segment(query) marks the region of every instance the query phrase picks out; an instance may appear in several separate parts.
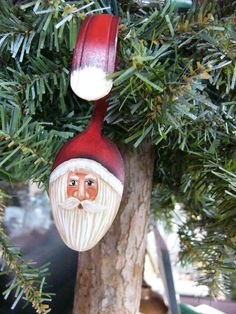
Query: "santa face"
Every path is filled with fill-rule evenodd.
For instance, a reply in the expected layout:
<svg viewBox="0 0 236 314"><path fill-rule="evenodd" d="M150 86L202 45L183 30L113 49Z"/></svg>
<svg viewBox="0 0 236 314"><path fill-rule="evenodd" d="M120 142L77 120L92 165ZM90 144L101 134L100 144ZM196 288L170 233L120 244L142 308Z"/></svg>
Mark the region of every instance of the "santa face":
<svg viewBox="0 0 236 314"><path fill-rule="evenodd" d="M77 172L73 171L75 172L71 172L68 174L67 191L67 196L70 197L74 197L80 201L81 202L85 200L87 200L94 201L97 196L98 192L98 177L90 173L84 172Z"/></svg>
<svg viewBox="0 0 236 314"><path fill-rule="evenodd" d="M78 161L73 169L64 173L55 169L57 175L53 172L51 176L49 192L54 220L57 228L64 242L71 248L77 251L84 251L93 247L105 234L114 220L120 204L122 192L120 188L123 190L123 186L119 187L119 190L113 187L114 182L108 183L110 178L112 182L112 174L106 170L102 174L99 169L98 174L87 169L82 169ZM95 161L91 161L93 166Z"/></svg>

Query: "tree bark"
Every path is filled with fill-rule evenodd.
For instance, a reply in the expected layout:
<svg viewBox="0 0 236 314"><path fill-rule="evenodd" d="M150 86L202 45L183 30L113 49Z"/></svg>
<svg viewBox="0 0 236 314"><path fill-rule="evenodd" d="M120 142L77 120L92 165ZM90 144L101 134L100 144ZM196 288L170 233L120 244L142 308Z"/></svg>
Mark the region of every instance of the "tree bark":
<svg viewBox="0 0 236 314"><path fill-rule="evenodd" d="M119 211L116 218L108 232L96 247L89 251L80 254L79 258L75 292L73 314L135 314L139 312L139 308L141 295L142 275L148 219L152 186L153 166L154 155L152 146L144 143L138 151L133 151L124 146L120 149L124 159L126 175L125 182L124 193Z"/></svg>

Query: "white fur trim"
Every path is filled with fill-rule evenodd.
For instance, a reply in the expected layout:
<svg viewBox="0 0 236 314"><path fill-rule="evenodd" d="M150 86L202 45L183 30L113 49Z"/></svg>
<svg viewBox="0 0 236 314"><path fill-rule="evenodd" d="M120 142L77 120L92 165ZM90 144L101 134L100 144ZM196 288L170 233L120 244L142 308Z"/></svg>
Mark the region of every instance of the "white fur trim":
<svg viewBox="0 0 236 314"><path fill-rule="evenodd" d="M93 160L84 158L77 158L75 159L71 159L62 163L53 170L50 176L50 183L57 179L58 177L63 175L67 172L72 171L89 171L99 176L103 180L111 185L114 190L121 196L123 192L123 183L104 167L99 163Z"/></svg>
<svg viewBox="0 0 236 314"><path fill-rule="evenodd" d="M109 93L111 89L113 84L112 80L109 80L106 78L107 74L101 69L97 67L86 66L77 70L72 71L70 81L71 87L75 94L81 98L90 101L99 99L105 96Z"/></svg>

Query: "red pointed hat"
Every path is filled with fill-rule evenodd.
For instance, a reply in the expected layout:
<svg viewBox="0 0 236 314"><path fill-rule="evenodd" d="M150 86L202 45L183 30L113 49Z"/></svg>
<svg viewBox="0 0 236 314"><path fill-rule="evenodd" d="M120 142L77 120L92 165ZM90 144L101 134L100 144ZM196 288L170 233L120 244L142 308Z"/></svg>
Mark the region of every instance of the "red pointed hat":
<svg viewBox="0 0 236 314"><path fill-rule="evenodd" d="M111 184L121 195L123 190L124 176L124 163L118 148L108 139L101 134L101 130L103 122L103 117L106 110L107 104L105 99L101 99L95 103L93 117L88 127L84 132L68 141L61 149L57 155L52 167L52 172L50 178L50 182L56 180L59 176L63 175L69 171L87 171L92 172Z"/></svg>
<svg viewBox="0 0 236 314"><path fill-rule="evenodd" d="M50 182L52 182L62 175L70 171L87 172L91 172L97 175L102 179L110 184L120 194L122 195L124 179L124 167L122 158L118 149L112 142L101 135L94 136L94 133L87 129L86 131L67 142L58 153L52 168L52 172L50 178Z"/></svg>
<svg viewBox="0 0 236 314"><path fill-rule="evenodd" d="M75 47L72 64L72 69L70 81L71 87L77 96L87 100L98 100L105 96L110 92L113 83L111 79L107 79L107 75L113 73L115 68L116 58L117 40L119 17L108 14L100 14L86 18L82 25L78 35Z"/></svg>

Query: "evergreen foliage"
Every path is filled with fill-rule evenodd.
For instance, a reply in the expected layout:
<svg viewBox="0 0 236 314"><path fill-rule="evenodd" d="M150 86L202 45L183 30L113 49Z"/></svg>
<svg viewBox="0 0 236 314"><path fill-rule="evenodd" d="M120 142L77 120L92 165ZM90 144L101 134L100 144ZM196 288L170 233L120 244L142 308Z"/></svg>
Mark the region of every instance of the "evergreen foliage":
<svg viewBox="0 0 236 314"><path fill-rule="evenodd" d="M0 275L7 274L12 276L12 278L3 294L6 300L10 294L14 292L15 301L11 308L13 310L21 298L25 299L27 303L31 303L36 313L43 314L48 314L51 310L47 303L51 301L52 294L47 292L43 291L46 284L45 278L48 274L47 264L37 268L32 266L35 264L31 261L24 261L19 250L11 244L1 225L0 228L0 242L1 244L0 255L4 262L1 267L1 271ZM7 196L4 192L0 190L0 218L2 224L3 210L3 204L4 200Z"/></svg>
<svg viewBox="0 0 236 314"><path fill-rule="evenodd" d="M231 271L235 270L236 234L235 224L236 210L235 140L236 68L236 34L235 5L232 1L231 15L228 7L219 9L219 2L212 0L199 5L197 0L188 12L175 12L174 4L170 5L168 1L165 7L140 8L134 1L120 1L120 20L118 70L113 76L114 80L113 94L106 120L105 133L116 142L131 145L136 149L146 140L156 146L156 163L154 175L153 210L158 216L170 217L176 201L182 204L184 214L183 223L179 230L182 261L196 261L202 271L202 281L210 286L213 293L225 282L224 278ZM20 180L27 182L31 180L38 182L46 187L51 164L59 148L70 138L85 129L93 107L75 97L69 86L69 76L73 50L81 22L88 14L111 13L109 1L80 1L42 0L21 2L14 4L10 1L0 0L0 110L1 116L0 179L9 181ZM11 254L6 250L5 254L6 260ZM3 248L5 239L1 236L1 244Z"/></svg>

